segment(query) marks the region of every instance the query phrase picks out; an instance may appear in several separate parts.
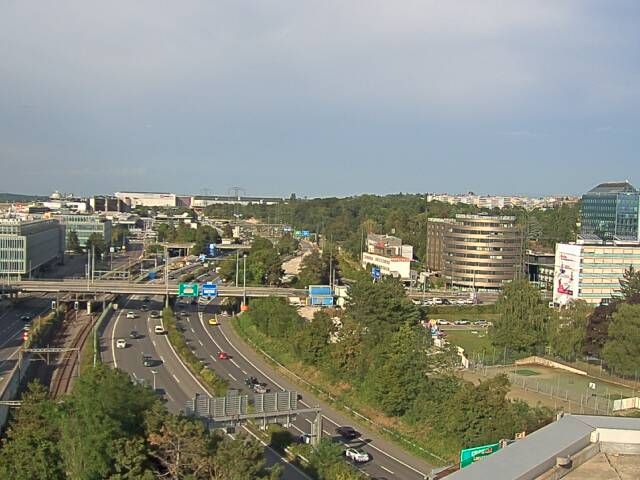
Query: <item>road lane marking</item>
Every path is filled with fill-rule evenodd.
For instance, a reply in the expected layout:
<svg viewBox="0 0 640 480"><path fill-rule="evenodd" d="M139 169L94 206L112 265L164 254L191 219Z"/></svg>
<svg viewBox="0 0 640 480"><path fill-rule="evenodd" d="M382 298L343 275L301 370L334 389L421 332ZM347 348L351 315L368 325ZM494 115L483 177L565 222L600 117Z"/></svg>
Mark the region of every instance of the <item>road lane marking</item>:
<svg viewBox="0 0 640 480"><path fill-rule="evenodd" d="M175 379L177 383L180 383L180 381L176 375L172 373L172 377Z"/></svg>
<svg viewBox="0 0 640 480"><path fill-rule="evenodd" d="M199 344L204 347L204 346L203 342L199 339L198 340Z"/></svg>
<svg viewBox="0 0 640 480"><path fill-rule="evenodd" d="M217 360L214 355L210 355L210 356L214 361L218 361Z"/></svg>
<svg viewBox="0 0 640 480"><path fill-rule="evenodd" d="M242 372L244 375L248 375L248 372L243 369L242 368Z"/></svg>
<svg viewBox="0 0 640 480"><path fill-rule="evenodd" d="M160 358L163 363L165 363L165 361L162 355L160 355Z"/></svg>
<svg viewBox="0 0 640 480"><path fill-rule="evenodd" d="M191 327L190 330L193 331L191 332L195 334L195 330Z"/></svg>
<svg viewBox="0 0 640 480"><path fill-rule="evenodd" d="M230 373L228 373L228 375L232 380L237 381L237 379Z"/></svg>
<svg viewBox="0 0 640 480"><path fill-rule="evenodd" d="M392 475L395 475L394 472L384 466L380 464L377 465L384 470Z"/></svg>

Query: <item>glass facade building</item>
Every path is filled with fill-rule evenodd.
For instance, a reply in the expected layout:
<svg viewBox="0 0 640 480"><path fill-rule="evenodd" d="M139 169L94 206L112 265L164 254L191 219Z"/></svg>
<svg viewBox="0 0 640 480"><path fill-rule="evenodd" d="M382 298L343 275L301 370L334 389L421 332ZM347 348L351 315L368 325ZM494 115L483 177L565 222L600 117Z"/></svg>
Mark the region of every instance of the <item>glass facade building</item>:
<svg viewBox="0 0 640 480"><path fill-rule="evenodd" d="M640 192L628 182L616 182L614 183L604 183L597 186L582 196L581 230L580 234L582 241L605 241L618 240L634 242L640 242Z"/></svg>
<svg viewBox="0 0 640 480"><path fill-rule="evenodd" d="M111 221L97 215L75 214L62 214L55 217L66 227L67 243L71 232L75 232L82 247L86 247L87 241L92 234L100 234L108 245L111 241L111 232L112 228Z"/></svg>

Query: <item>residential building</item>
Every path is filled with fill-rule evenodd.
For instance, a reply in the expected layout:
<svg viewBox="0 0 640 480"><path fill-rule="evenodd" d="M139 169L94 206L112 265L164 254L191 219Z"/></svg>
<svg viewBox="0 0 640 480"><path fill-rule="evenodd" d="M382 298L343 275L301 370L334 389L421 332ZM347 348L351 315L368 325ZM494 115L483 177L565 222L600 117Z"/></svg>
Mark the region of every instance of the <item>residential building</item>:
<svg viewBox="0 0 640 480"><path fill-rule="evenodd" d="M55 262L58 263L64 261L65 228L56 220L46 219L44 220L0 220L0 281L9 280L17 280L33 274Z"/></svg>
<svg viewBox="0 0 640 480"><path fill-rule="evenodd" d="M449 229L451 224L456 222L454 219L444 218L429 218L427 222L427 230L426 263L427 270L434 272L441 272L444 268L444 238L445 232Z"/></svg>
<svg viewBox="0 0 640 480"><path fill-rule="evenodd" d="M476 461L456 472L446 476L446 480L548 480L564 478L568 480L599 479L640 479L640 419L624 417L577 415L560 415L556 421L518 440L509 443L488 456L480 456L486 452L479 448ZM431 472L430 479L443 478L435 472Z"/></svg>
<svg viewBox="0 0 640 480"><path fill-rule="evenodd" d="M66 228L66 238L68 242L70 233L74 231L78 238L80 246L85 247L90 236L95 233L101 235L104 240L108 245L111 241L111 232L112 226L111 221L101 216L94 214L60 214L53 217L59 220Z"/></svg>
<svg viewBox="0 0 640 480"><path fill-rule="evenodd" d="M285 199L274 197L251 197L245 196L203 195L201 196L195 196L191 197L191 207L195 209L201 209L213 205L239 205L243 206L252 205L274 205L282 203L287 203Z"/></svg>
<svg viewBox="0 0 640 480"><path fill-rule="evenodd" d="M543 208L551 208L565 204L575 204L580 198L569 196L553 196L539 197L535 198L522 196L477 195L472 192L465 194L457 194L453 195L445 193L442 194L430 193L426 195L427 202L436 201L451 204L461 204L472 205L481 208L493 209L498 208L521 207L526 209Z"/></svg>
<svg viewBox="0 0 640 480"><path fill-rule="evenodd" d="M640 192L627 181L623 182L611 182L599 184L582 196L582 202L580 240L585 243L589 243L615 240L640 243Z"/></svg>
<svg viewBox="0 0 640 480"><path fill-rule="evenodd" d="M524 246L525 240L524 229L516 223L516 218L511 216L469 215L459 214L444 232L443 263L443 275L447 283L455 288L482 290L499 290L507 283L524 275Z"/></svg>
<svg viewBox="0 0 640 480"><path fill-rule="evenodd" d="M366 248L367 252L387 256L400 256L413 260L413 246L409 245L403 245L402 239L394 236L369 233L366 239Z"/></svg>
<svg viewBox="0 0 640 480"><path fill-rule="evenodd" d="M620 280L627 269L632 266L636 270L640 269L640 245L615 244L600 244L593 245L573 243L571 244L557 244L555 258L553 300L556 305L565 305L572 300L581 299L593 304L599 304L617 296L620 289Z"/></svg>

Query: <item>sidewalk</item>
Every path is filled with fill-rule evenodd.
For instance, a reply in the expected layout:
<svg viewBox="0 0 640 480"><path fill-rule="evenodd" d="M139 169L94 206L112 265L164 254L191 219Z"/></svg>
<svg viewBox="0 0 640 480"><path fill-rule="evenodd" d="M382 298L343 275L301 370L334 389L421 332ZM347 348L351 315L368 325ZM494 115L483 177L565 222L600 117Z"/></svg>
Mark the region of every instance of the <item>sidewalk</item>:
<svg viewBox="0 0 640 480"><path fill-rule="evenodd" d="M218 328L222 329L224 334L246 358L271 376L286 389L299 392L306 403L312 406L318 406L322 409L323 415L328 417L342 425L354 425L365 437L370 439L380 449L400 463L410 466L426 475L435 467L425 460L408 452L395 443L388 440L370 428L368 424L357 420L321 399L308 388L303 386L301 382L294 382L291 377L295 373L287 371L283 372L282 368L273 365L251 347L239 336L228 322L222 322ZM325 420L324 428L328 431L332 431L334 427L330 422Z"/></svg>

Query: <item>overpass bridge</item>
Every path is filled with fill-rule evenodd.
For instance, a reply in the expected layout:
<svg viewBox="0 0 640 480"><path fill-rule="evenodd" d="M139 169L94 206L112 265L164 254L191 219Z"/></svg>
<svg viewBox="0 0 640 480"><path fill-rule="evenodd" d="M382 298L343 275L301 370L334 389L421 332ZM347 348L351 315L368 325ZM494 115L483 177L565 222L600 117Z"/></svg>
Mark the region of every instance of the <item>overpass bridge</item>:
<svg viewBox="0 0 640 480"><path fill-rule="evenodd" d="M28 280L14 281L8 284L0 285L0 290L4 289L5 293L34 292L63 293L110 294L145 295L161 295L178 296L178 282L160 283L135 283L119 280L95 280L91 282L75 279L64 279L62 280ZM246 297L304 297L308 294L306 290L289 288L247 286L247 288L231 286L218 286L218 297L243 297L246 293Z"/></svg>

